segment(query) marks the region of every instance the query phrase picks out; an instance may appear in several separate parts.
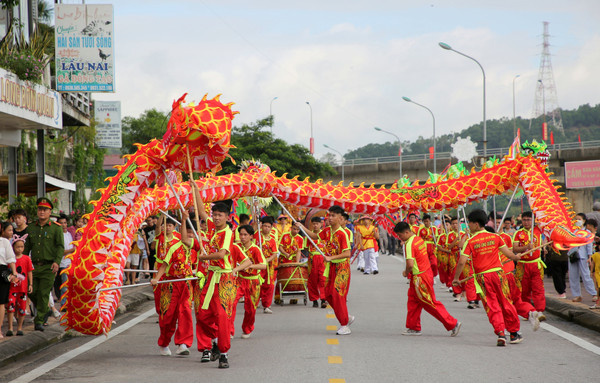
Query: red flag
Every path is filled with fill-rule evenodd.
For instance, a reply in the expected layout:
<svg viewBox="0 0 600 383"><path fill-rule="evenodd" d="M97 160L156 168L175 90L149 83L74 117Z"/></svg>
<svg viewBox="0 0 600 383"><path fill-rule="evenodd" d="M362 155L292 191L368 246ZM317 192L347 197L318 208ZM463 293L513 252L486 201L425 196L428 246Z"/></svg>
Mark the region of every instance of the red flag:
<svg viewBox="0 0 600 383"><path fill-rule="evenodd" d="M432 146L433 147L429 147L429 158L432 159L434 158L434 147Z"/></svg>
<svg viewBox="0 0 600 383"><path fill-rule="evenodd" d="M581 143L581 138L579 133L578 136L578 142Z"/></svg>
<svg viewBox="0 0 600 383"><path fill-rule="evenodd" d="M518 128L517 132L517 136L519 139L520 142L520 128Z"/></svg>
<svg viewBox="0 0 600 383"><path fill-rule="evenodd" d="M542 140L546 141L547 139L548 141L548 130L547 123L544 122L542 125Z"/></svg>
<svg viewBox="0 0 600 383"><path fill-rule="evenodd" d="M552 130L550 133L550 141L551 145L554 145L554 136Z"/></svg>
<svg viewBox="0 0 600 383"><path fill-rule="evenodd" d="M398 155L399 157L402 156L402 147L400 146L398 151Z"/></svg>

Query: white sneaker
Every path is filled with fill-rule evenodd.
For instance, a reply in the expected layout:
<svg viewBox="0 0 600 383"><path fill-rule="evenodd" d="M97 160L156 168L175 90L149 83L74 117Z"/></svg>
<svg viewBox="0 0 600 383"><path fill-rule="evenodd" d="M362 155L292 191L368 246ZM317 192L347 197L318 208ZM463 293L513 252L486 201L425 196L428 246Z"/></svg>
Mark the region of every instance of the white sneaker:
<svg viewBox="0 0 600 383"><path fill-rule="evenodd" d="M251 334L242 333L241 337L242 339L246 339L250 338L250 336Z"/></svg>
<svg viewBox="0 0 600 383"><path fill-rule="evenodd" d="M267 308L264 308L263 313L266 314L272 314L273 312L269 307L265 307Z"/></svg>
<svg viewBox="0 0 600 383"><path fill-rule="evenodd" d="M350 326L355 320L355 316L351 315L350 314L349 319L347 326Z"/></svg>
<svg viewBox="0 0 600 383"><path fill-rule="evenodd" d="M160 351L160 355L165 356L170 356L171 354L171 349L170 351L169 347L159 347Z"/></svg>
<svg viewBox="0 0 600 383"><path fill-rule="evenodd" d="M349 327L347 326L341 326L337 331L337 335L347 335L351 334L351 331Z"/></svg>
<svg viewBox="0 0 600 383"><path fill-rule="evenodd" d="M53 312L53 316L56 318L59 318L61 315L59 311L55 308L52 308Z"/></svg>
<svg viewBox="0 0 600 383"><path fill-rule="evenodd" d="M405 331L401 333L401 335L412 336L418 336L422 335L421 331L419 331L411 329L406 329Z"/></svg>
<svg viewBox="0 0 600 383"><path fill-rule="evenodd" d="M531 311L530 313L529 311L529 316L528 320L532 326L533 331L537 331L539 329L540 325L539 318L538 320L538 315L537 311Z"/></svg>
<svg viewBox="0 0 600 383"><path fill-rule="evenodd" d="M180 344L182 345L179 345L176 351L176 355L189 355L190 353L189 349L188 348L185 344ZM169 353L170 355L170 352Z"/></svg>

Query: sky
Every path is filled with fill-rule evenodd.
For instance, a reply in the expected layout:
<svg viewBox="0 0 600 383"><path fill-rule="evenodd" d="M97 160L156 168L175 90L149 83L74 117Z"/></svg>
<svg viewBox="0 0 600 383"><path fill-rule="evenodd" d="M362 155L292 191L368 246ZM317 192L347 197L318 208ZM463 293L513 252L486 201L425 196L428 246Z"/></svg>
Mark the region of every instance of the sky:
<svg viewBox="0 0 600 383"><path fill-rule="evenodd" d="M486 119L512 118L514 77L516 116L531 118L542 48L543 21L549 22L551 59L559 107L571 109L583 104L600 104L600 29L598 21L600 2L596 0L494 1L455 0L441 1L373 0L369 1L337 0L272 1L260 0L145 1L121 0L114 2L115 94L94 93L94 100L121 100L123 116L139 117L146 109L155 108L167 112L173 101L188 92L187 101L198 101L206 93L210 99L220 93L222 102L235 102L233 109L239 111L233 122L236 127L274 114L273 134L278 138L308 146L311 133L311 114L316 157L321 158L327 151L325 144L343 153L369 144L396 140L392 136L372 129L376 127L396 133L403 141L432 136L432 117L426 110L402 100L403 95L428 107L435 114L437 135L457 132L483 119L483 75L476 63L454 52L441 49L437 43L444 42L479 61L486 73ZM108 2L87 0L86 4Z"/></svg>

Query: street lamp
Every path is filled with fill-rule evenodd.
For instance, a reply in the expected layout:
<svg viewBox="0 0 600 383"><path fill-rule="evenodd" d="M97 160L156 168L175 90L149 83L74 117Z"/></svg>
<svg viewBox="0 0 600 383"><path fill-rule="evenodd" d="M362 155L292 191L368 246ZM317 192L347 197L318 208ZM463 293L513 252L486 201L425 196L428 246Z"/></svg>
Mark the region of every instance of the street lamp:
<svg viewBox="0 0 600 383"><path fill-rule="evenodd" d="M335 149L331 147L326 144L322 145L326 148L331 150L337 153L341 156L342 176L342 183L345 179L344 170L344 157L342 153Z"/></svg>
<svg viewBox="0 0 600 383"><path fill-rule="evenodd" d="M275 97L271 100L270 105L270 113L269 115L270 117L273 116L272 111L272 107L273 101L277 100L278 98L279 97ZM273 122L271 122L271 134L272 132L273 126Z"/></svg>
<svg viewBox="0 0 600 383"><path fill-rule="evenodd" d="M400 138L395 134L391 132L382 129L378 127L374 127L375 130L383 132L389 134L393 136L398 140L399 148L398 154L399 158L399 180L402 179L403 175L402 168L402 151Z"/></svg>
<svg viewBox="0 0 600 383"><path fill-rule="evenodd" d="M433 119L433 171L435 175L437 173L436 162L436 150L436 143L435 122L435 118L433 112L427 107L414 101L407 97L401 97L404 101L412 103L421 107L427 110L431 115Z"/></svg>
<svg viewBox="0 0 600 383"><path fill-rule="evenodd" d="M513 137L516 138L516 120L515 101L515 80L521 75L517 74L513 79Z"/></svg>
<svg viewBox="0 0 600 383"><path fill-rule="evenodd" d="M450 50L455 52L474 61L478 64L482 71L483 75L483 153L484 157L487 157L487 143L486 120L486 78L484 69L478 61L472 57L465 54L454 49L449 45L440 41L439 46L446 50Z"/></svg>
<svg viewBox="0 0 600 383"><path fill-rule="evenodd" d="M314 147L313 128L312 108L312 107L310 103L307 100L306 103L309 107L310 109L310 126L311 130L310 139L310 152L314 157Z"/></svg>

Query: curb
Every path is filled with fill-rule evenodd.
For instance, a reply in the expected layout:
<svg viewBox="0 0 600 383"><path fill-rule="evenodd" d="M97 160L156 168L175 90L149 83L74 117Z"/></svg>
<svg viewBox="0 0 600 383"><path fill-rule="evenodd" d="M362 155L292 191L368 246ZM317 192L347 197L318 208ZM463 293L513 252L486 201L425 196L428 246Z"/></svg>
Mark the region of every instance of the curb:
<svg viewBox="0 0 600 383"><path fill-rule="evenodd" d="M600 333L600 312L596 312L588 308L578 306L578 305L567 303L563 300L548 296L546 296L546 310L551 313L556 315L564 319Z"/></svg>
<svg viewBox="0 0 600 383"><path fill-rule="evenodd" d="M56 323L45 328L44 332L35 331L12 341L0 346L0 368L59 342L78 336L83 336L79 332L72 330L64 330L60 323ZM115 313L115 318L129 311L131 311L145 302L155 299L152 292L145 292L141 291L132 291L126 295L122 296L120 304Z"/></svg>

